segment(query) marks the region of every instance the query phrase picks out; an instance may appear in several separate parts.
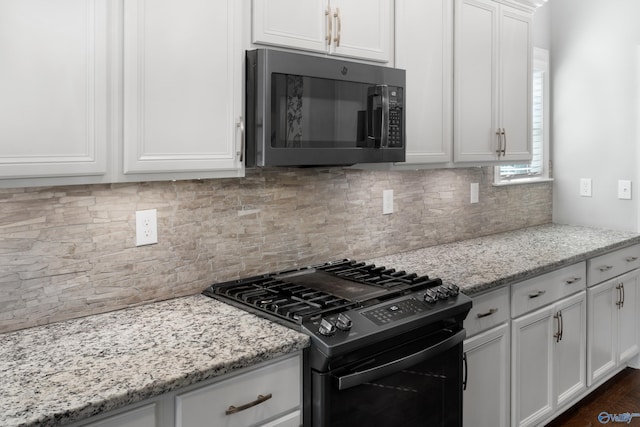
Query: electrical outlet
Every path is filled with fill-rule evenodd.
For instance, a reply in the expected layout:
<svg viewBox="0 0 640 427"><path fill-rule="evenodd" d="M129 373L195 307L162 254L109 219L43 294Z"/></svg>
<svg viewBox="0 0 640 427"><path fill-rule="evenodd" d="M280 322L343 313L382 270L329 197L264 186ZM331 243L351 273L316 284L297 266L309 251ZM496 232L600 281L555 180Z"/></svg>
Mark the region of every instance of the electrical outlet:
<svg viewBox="0 0 640 427"><path fill-rule="evenodd" d="M592 180L589 178L581 178L580 183L580 196L587 197L591 197L592 195Z"/></svg>
<svg viewBox="0 0 640 427"><path fill-rule="evenodd" d="M385 215L394 213L393 194L393 190L383 190L383 214Z"/></svg>
<svg viewBox="0 0 640 427"><path fill-rule="evenodd" d="M157 231L157 209L152 209L150 210L136 211L136 246L155 244L158 242Z"/></svg>
<svg viewBox="0 0 640 427"><path fill-rule="evenodd" d="M628 200L632 199L632 191L631 193L632 184L630 180L619 180L618 183L618 198Z"/></svg>
<svg viewBox="0 0 640 427"><path fill-rule="evenodd" d="M475 203L479 203L479 183L471 183L470 186L470 203L475 204Z"/></svg>

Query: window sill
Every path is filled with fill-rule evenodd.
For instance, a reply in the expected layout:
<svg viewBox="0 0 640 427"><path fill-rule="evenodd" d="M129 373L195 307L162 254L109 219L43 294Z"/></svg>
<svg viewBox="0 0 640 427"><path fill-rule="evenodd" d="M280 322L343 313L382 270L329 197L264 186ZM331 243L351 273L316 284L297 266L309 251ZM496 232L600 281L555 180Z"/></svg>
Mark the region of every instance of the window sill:
<svg viewBox="0 0 640 427"><path fill-rule="evenodd" d="M511 180L506 180L498 182L494 182L492 186L496 187L526 184L531 184L548 182L552 182L554 178L543 178L537 177L539 178L523 178Z"/></svg>

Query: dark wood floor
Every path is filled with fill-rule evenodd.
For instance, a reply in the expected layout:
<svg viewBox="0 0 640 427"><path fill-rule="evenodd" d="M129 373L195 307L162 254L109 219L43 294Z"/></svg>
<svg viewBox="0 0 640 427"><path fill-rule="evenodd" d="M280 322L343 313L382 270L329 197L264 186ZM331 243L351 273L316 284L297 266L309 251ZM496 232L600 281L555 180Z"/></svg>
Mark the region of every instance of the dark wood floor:
<svg viewBox="0 0 640 427"><path fill-rule="evenodd" d="M603 412L611 414L640 413L640 370L627 368L605 383L589 395L578 404L568 410L557 419L547 425L547 427L577 427L620 426L625 425L640 426L640 417L633 417L630 423L611 422L603 423L598 420L598 415Z"/></svg>

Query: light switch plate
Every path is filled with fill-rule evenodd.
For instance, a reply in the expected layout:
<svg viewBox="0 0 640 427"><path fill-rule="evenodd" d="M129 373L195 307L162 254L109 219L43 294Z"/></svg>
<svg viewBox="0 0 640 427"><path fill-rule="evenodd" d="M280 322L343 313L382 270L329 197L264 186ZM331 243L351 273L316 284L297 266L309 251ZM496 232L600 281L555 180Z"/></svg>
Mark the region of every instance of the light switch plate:
<svg viewBox="0 0 640 427"><path fill-rule="evenodd" d="M580 181L580 196L585 197L592 197L592 182L591 178L581 178Z"/></svg>
<svg viewBox="0 0 640 427"><path fill-rule="evenodd" d="M632 182L629 180L619 180L618 183L618 198L628 200L632 199Z"/></svg>

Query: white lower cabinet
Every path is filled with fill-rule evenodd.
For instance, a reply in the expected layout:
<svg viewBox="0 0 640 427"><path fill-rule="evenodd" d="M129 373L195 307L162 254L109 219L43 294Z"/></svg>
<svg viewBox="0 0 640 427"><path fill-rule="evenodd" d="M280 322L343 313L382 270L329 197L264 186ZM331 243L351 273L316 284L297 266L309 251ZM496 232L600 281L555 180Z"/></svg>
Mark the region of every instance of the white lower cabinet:
<svg viewBox="0 0 640 427"><path fill-rule="evenodd" d="M463 395L463 425L478 427L507 427L509 423L509 329L508 322L467 339L464 343L465 364L466 368L465 376L466 380Z"/></svg>
<svg viewBox="0 0 640 427"><path fill-rule="evenodd" d="M301 398L300 358L288 358L253 371L242 374L235 377L187 392L176 395L176 427L199 427L207 425L234 427L242 427L259 425L276 417L299 411ZM300 417L291 419L286 417L273 424L266 424L274 426L300 425Z"/></svg>
<svg viewBox="0 0 640 427"><path fill-rule="evenodd" d="M565 403L581 394L586 388L586 292L582 291L577 294L528 314L512 319L512 426L534 426L550 416Z"/></svg>
<svg viewBox="0 0 640 427"><path fill-rule="evenodd" d="M588 289L589 321L588 338L589 342L588 357L588 384L592 385L606 378L625 362L638 353L639 349L639 335L638 282L640 275L640 270L634 270Z"/></svg>

